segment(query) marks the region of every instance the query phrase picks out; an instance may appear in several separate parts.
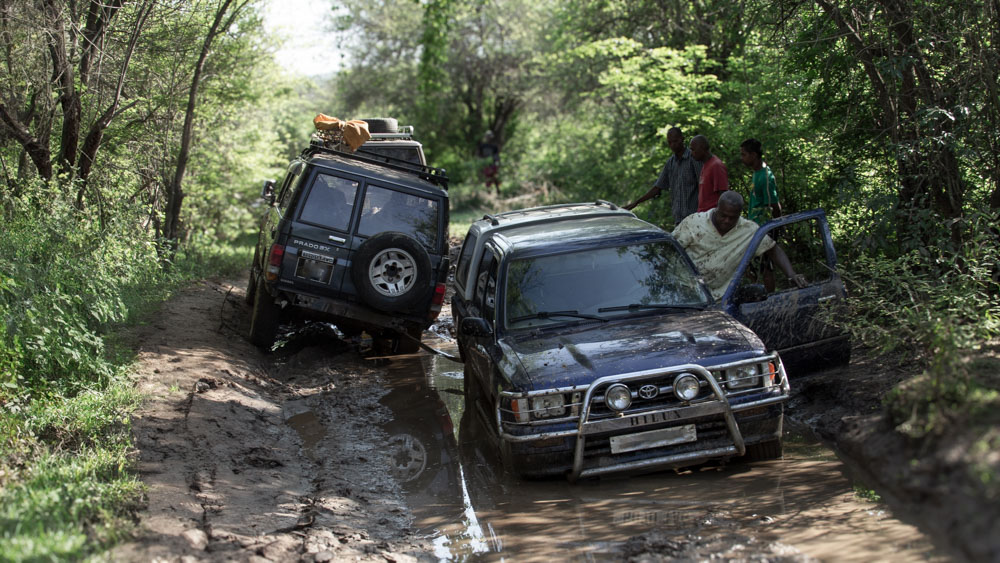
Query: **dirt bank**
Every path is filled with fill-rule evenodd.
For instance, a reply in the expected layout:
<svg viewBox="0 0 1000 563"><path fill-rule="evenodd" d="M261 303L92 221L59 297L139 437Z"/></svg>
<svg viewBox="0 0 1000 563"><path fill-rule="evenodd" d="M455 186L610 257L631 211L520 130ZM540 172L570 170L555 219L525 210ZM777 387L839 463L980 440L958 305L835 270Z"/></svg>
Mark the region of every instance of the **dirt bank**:
<svg viewBox="0 0 1000 563"><path fill-rule="evenodd" d="M319 561L353 559L365 561L437 560L432 540L412 530L412 516L390 462L386 435L378 426L391 416L379 399L386 395L386 367L359 354L358 344L348 345L317 328L274 354L263 355L245 341L247 313L242 286L219 282L203 282L181 293L135 335L141 362L136 384L149 399L134 418L140 474L150 490L135 540L109 554L118 561L238 560L275 561ZM953 545L959 559L997 560L996 541L989 532L999 505L976 497L958 458L945 451L914 453L898 433L887 427L880 413L880 397L905 375L861 360L848 370L796 379L790 417L837 447L868 478L868 484L923 521L935 520L941 526L939 537ZM626 544L622 558L653 560L674 557L732 558L704 543L685 544L683 539L645 534ZM759 548L755 560L782 560L780 545ZM935 469L946 472L943 479L928 478ZM742 542L715 538L729 547Z"/></svg>
<svg viewBox="0 0 1000 563"><path fill-rule="evenodd" d="M899 385L914 377L914 368L901 367L877 357L858 357L857 352L849 369L800 377L793 381L794 393L787 412L793 420L810 429L820 438L833 446L843 460L901 514L906 514L927 533L936 537L940 545L950 546L953 558L974 561L1000 561L1000 536L997 532L1000 519L1000 500L995 476L1000 475L1000 452L989 443L1000 444L1000 426L984 427L981 419L974 425L960 418L948 421L949 434L918 440L909 438L891 423L883 405L883 398ZM978 360L993 377L994 389L1000 369L1000 345L994 343L983 350Z"/></svg>
<svg viewBox="0 0 1000 563"><path fill-rule="evenodd" d="M245 340L246 306L242 303L243 289L225 283L205 282L180 294L137 335L141 364L136 385L149 399L134 418L141 476L148 487L148 506L141 515L138 538L112 552L113 559L133 561L163 560L318 561L351 559L365 561L404 561L422 557L433 550L408 531L409 519L399 491L378 446L385 441L376 424L388 415L378 401L382 394L381 369L342 346L334 338L298 339L295 349L264 357ZM337 370L328 365L331 353L337 355ZM318 431L335 427L336 435Z"/></svg>

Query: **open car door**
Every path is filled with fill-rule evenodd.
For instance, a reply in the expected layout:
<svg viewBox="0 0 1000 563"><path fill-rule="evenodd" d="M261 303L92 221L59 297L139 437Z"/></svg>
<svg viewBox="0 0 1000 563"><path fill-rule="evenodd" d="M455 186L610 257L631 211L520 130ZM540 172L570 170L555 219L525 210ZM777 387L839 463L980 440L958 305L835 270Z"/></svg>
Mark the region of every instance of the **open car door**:
<svg viewBox="0 0 1000 563"><path fill-rule="evenodd" d="M836 255L824 210L818 209L786 216L766 223L754 235L727 290L721 300L722 308L754 331L768 348L779 352L785 364L797 370L810 371L848 362L850 357L849 335L824 320L841 312L846 293L843 282L836 268ZM767 256L754 257L755 251L766 235L771 236L784 250L796 272L805 276L809 285L799 289L776 265L772 266Z"/></svg>

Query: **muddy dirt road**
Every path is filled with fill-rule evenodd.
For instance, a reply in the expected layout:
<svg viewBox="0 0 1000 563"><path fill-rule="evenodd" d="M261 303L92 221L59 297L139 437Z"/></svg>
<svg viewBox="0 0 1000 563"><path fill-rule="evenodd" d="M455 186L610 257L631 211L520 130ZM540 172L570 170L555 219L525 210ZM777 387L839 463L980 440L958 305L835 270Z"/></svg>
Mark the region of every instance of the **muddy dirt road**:
<svg viewBox="0 0 1000 563"><path fill-rule="evenodd" d="M137 384L149 399L134 419L141 477L150 489L136 538L108 555L121 561L313 561L553 560L602 560L735 559L757 561L865 560L898 561L947 559L916 527L894 518L887 507L858 498L844 467L830 450L797 435L789 436L784 460L751 465L727 464L679 474L673 472L572 484L561 481L525 482L505 477L491 453L466 438L460 364L427 353L385 360L365 358L364 342L341 342L331 330L318 325L301 332L282 349L265 357L245 341L247 314L241 287L207 281L181 294L136 335L141 361ZM436 345L454 348L445 335Z"/></svg>

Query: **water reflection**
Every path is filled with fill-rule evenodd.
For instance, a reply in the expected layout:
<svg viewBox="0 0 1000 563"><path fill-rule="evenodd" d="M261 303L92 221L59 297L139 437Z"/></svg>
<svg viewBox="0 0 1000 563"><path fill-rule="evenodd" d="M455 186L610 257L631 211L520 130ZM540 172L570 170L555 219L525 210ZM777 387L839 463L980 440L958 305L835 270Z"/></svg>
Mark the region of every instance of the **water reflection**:
<svg viewBox="0 0 1000 563"><path fill-rule="evenodd" d="M673 556L701 558L729 552L743 557L758 553L789 559L884 560L935 559L933 548L916 529L878 512L885 508L856 499L842 465L828 449L795 436L786 439L784 460L749 465L736 463L706 465L684 471L586 481L574 486L563 480L520 481L508 476L498 462L491 443L471 439L474 420L463 413L462 365L437 356L423 355L394 359L389 367L390 392L383 401L397 416L386 428L391 436L405 435L421 441L420 449L404 439L390 441L405 445L400 467L413 473L413 460L406 456L420 450L426 458L420 471L402 478L417 530L433 538L438 560L492 559L533 560L554 559L622 559L631 544L649 534L667 534L685 550ZM453 344L434 342L452 353Z"/></svg>

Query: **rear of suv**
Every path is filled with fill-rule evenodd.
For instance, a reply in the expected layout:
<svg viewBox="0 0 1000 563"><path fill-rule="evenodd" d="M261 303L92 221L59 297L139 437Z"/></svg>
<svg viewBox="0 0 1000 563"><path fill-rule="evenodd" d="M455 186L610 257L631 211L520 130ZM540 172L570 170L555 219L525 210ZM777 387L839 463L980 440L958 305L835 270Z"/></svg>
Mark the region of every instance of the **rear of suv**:
<svg viewBox="0 0 1000 563"><path fill-rule="evenodd" d="M443 302L447 272L449 206L445 171L412 162L364 152L343 152L314 143L291 162L282 183L266 182L261 194L267 205L261 224L247 291L247 300L253 307L249 339L257 346L269 349L275 342L280 323L302 318L332 322L347 336L368 332L378 353L409 353L417 350L421 333L437 317Z"/></svg>

